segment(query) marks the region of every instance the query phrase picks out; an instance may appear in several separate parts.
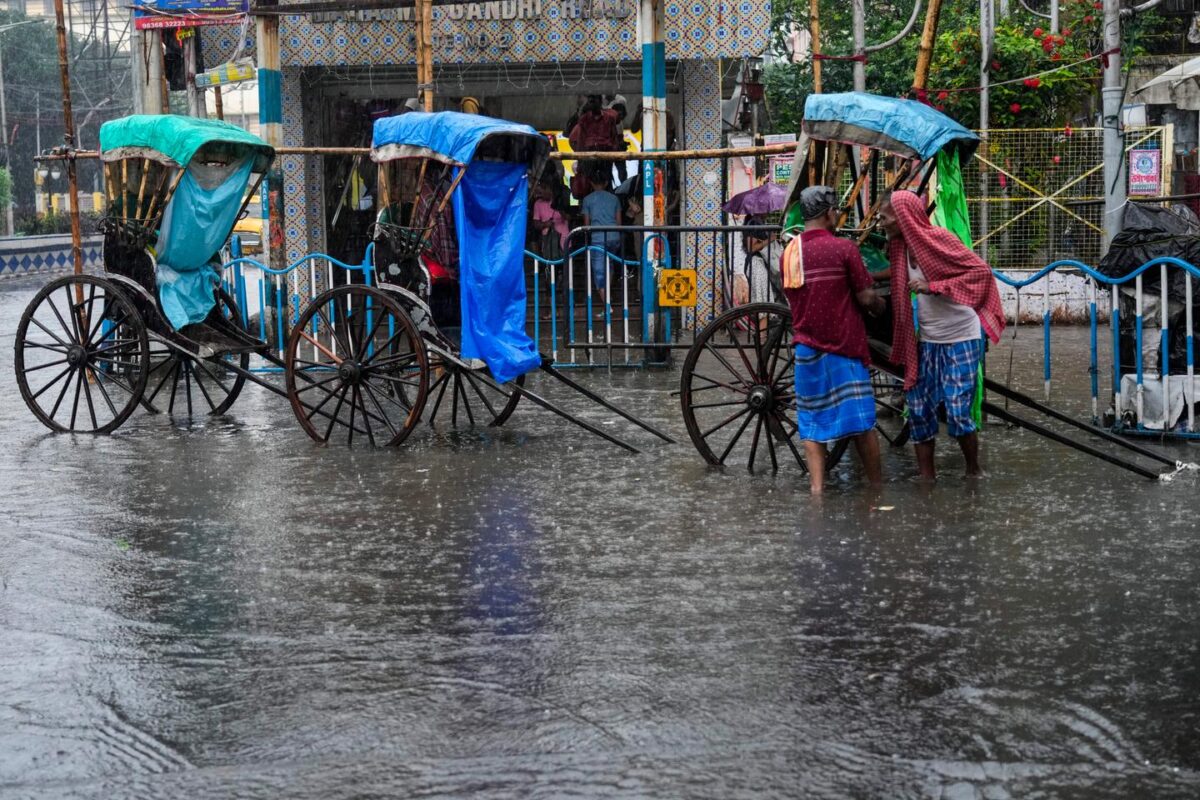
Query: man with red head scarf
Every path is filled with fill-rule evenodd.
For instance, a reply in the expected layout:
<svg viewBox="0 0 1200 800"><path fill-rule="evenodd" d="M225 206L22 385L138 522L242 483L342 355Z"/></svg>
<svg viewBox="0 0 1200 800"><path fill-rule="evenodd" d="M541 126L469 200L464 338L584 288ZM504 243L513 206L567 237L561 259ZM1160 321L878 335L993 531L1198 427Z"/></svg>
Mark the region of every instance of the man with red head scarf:
<svg viewBox="0 0 1200 800"><path fill-rule="evenodd" d="M977 379L984 348L983 334L997 342L1006 324L999 294L991 268L951 232L930 223L924 201L913 192L898 191L880 209L880 223L887 232L894 317L892 361L905 367L906 404L921 477L935 479L934 444L938 429L937 406L945 405L948 433L958 440L966 461L967 475L982 475L978 457L977 423L972 412L979 389Z"/></svg>

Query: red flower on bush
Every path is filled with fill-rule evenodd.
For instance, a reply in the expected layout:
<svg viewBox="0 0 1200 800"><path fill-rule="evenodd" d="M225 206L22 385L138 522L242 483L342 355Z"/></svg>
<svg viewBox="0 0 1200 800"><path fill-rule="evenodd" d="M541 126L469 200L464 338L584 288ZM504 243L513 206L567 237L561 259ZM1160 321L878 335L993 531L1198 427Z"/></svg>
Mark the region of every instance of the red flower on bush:
<svg viewBox="0 0 1200 800"><path fill-rule="evenodd" d="M1095 17L1091 14L1083 16L1083 22L1086 24L1090 24L1095 21Z"/></svg>
<svg viewBox="0 0 1200 800"><path fill-rule="evenodd" d="M1028 78L1023 81L1024 85L1028 88L1032 89L1040 87L1040 79L1036 77Z"/></svg>
<svg viewBox="0 0 1200 800"><path fill-rule="evenodd" d="M1057 61L1061 60L1061 54L1057 52L1056 52L1051 55L1051 60L1053 61Z"/></svg>
<svg viewBox="0 0 1200 800"><path fill-rule="evenodd" d="M1062 37L1069 37L1072 33L1071 29L1067 28L1062 30Z"/></svg>
<svg viewBox="0 0 1200 800"><path fill-rule="evenodd" d="M997 71L1001 70L1001 65L999 61L993 60L990 65L992 70Z"/></svg>
<svg viewBox="0 0 1200 800"><path fill-rule="evenodd" d="M939 101L943 101L947 99L949 95L949 93L943 90L937 94L937 98Z"/></svg>
<svg viewBox="0 0 1200 800"><path fill-rule="evenodd" d="M1014 115L1020 113L1022 106L1018 103L1015 102L1010 105L1010 110Z"/></svg>
<svg viewBox="0 0 1200 800"><path fill-rule="evenodd" d="M1043 30L1039 27L1034 29L1033 34L1034 38L1042 38L1044 34Z"/></svg>

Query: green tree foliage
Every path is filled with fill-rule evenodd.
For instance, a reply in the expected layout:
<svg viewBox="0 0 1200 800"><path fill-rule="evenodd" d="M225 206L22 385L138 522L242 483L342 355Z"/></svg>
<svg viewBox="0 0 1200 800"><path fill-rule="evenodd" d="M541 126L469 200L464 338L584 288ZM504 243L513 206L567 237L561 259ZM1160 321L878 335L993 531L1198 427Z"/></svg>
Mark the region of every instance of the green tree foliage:
<svg viewBox="0 0 1200 800"><path fill-rule="evenodd" d="M1050 127L1062 125L1091 108L1098 95L1102 65L1099 59L1059 70L1104 50L1099 0L1066 0L1060 13L1060 34L1050 35L1047 22L1016 5L1010 16L997 20L994 53L988 67L992 87L989 111L991 127ZM978 4L972 0L945 0L926 95L928 102L969 127L979 126L980 47ZM813 89L811 64L775 64L767 70L767 90L774 126L783 131L797 131L804 98ZM911 88L920 30L920 20L912 34L895 47L870 55L867 65L867 91L885 95L906 96ZM852 50L850 3L825 1L821 4L822 52L847 56ZM868 43L885 41L903 28L912 5L892 3L881 5L869 3L866 18ZM777 0L775 7L776 50L784 53L784 39L793 24L808 25L808 0ZM1125 65L1140 52L1139 40L1162 21L1152 13L1139 15L1123 25ZM822 66L824 92L852 90L851 63L824 61Z"/></svg>
<svg viewBox="0 0 1200 800"><path fill-rule="evenodd" d="M7 208L12 203L12 185L11 176L8 169L0 168L0 210Z"/></svg>

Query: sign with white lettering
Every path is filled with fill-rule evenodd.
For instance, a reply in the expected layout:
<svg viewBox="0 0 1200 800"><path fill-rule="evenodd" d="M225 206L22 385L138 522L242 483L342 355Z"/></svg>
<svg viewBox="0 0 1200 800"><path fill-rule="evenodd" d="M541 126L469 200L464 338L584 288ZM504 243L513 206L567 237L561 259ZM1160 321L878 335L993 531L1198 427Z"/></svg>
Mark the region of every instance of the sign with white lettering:
<svg viewBox="0 0 1200 800"><path fill-rule="evenodd" d="M249 0L151 0L134 6L134 24L137 29L162 29L200 27L206 26L239 24L248 10Z"/></svg>
<svg viewBox="0 0 1200 800"><path fill-rule="evenodd" d="M1133 195L1141 195L1154 196L1158 194L1161 178L1161 151L1157 149L1131 149L1129 153L1128 174L1128 194Z"/></svg>

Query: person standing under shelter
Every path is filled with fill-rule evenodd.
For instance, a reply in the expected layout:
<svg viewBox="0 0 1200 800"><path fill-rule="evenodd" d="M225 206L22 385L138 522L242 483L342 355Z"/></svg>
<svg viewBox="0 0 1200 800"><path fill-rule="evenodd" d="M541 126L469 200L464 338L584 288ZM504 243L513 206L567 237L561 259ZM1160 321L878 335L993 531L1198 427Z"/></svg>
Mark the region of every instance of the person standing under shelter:
<svg viewBox="0 0 1200 800"><path fill-rule="evenodd" d="M766 222L763 218L751 215L743 223L747 230L743 232L742 243L745 254L740 272L734 267L733 285L734 305L763 302L776 303L782 302L779 281L779 255L775 246L777 231L766 229Z"/></svg>
<svg viewBox="0 0 1200 800"><path fill-rule="evenodd" d="M965 459L967 476L981 476L978 439L981 363L984 349L983 332L997 342L1006 324L997 284L990 267L951 232L930 223L924 200L913 192L896 191L882 204L878 220L889 236L888 250L894 319L892 360L903 367L908 416L921 478L935 480L934 447L938 430L937 407L944 403L949 434L957 439ZM916 294L916 315L914 319L910 292Z"/></svg>
<svg viewBox="0 0 1200 800"><path fill-rule="evenodd" d="M620 201L609 189L611 181L611 171L606 163L596 167L590 177L592 190L582 201L581 206L585 226L598 227L614 227L620 225L621 207ZM616 231L593 231L590 236L589 261L593 283L602 308L607 304L605 289L610 257L620 259L621 245L621 234Z"/></svg>
<svg viewBox="0 0 1200 800"><path fill-rule="evenodd" d="M823 493L828 444L851 436L870 485L881 484L880 452L876 433L874 396L868 369L870 359L862 310L875 315L886 309L885 301L873 291L873 282L854 243L834 236L840 214L835 190L827 186L810 186L801 191L800 202L805 224L804 231L787 245L781 266L783 291L792 313L795 389L799 438L803 440L812 494Z"/></svg>

